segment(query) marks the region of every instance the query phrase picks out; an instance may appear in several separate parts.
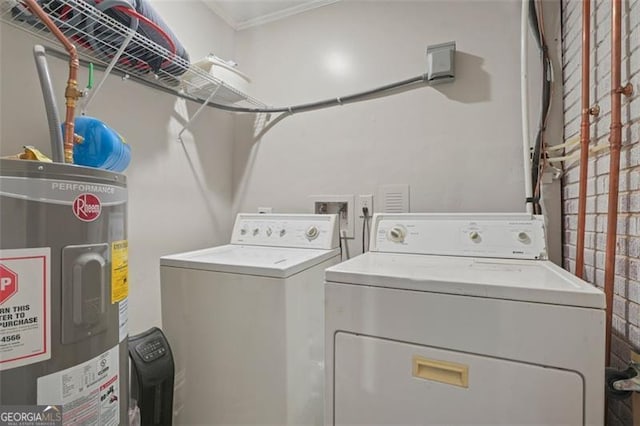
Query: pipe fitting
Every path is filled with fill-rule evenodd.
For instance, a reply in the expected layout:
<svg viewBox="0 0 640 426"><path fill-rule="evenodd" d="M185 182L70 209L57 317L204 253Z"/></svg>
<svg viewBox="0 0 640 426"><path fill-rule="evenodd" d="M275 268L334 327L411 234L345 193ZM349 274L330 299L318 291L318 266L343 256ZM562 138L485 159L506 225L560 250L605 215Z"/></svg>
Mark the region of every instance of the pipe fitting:
<svg viewBox="0 0 640 426"><path fill-rule="evenodd" d="M84 138L80 135L79 135L74 132L73 135L73 144L69 145L65 143L64 146L64 150L65 162L73 164L73 154L74 146L77 144L81 144L84 142Z"/></svg>
<svg viewBox="0 0 640 426"><path fill-rule="evenodd" d="M84 95L84 93L82 90L78 90L78 85L77 81L69 81L65 91L65 98L69 99L73 99L75 101Z"/></svg>
<svg viewBox="0 0 640 426"><path fill-rule="evenodd" d="M627 97L629 97L633 95L634 91L633 85L630 83L626 83L628 84L615 90L616 93L621 94Z"/></svg>
<svg viewBox="0 0 640 426"><path fill-rule="evenodd" d="M595 116L595 117L599 116L600 112L600 106L597 104L589 108L588 112L591 116Z"/></svg>
<svg viewBox="0 0 640 426"><path fill-rule="evenodd" d="M69 164L73 164L73 148L69 149L67 147L65 143L64 158L65 156L65 163Z"/></svg>

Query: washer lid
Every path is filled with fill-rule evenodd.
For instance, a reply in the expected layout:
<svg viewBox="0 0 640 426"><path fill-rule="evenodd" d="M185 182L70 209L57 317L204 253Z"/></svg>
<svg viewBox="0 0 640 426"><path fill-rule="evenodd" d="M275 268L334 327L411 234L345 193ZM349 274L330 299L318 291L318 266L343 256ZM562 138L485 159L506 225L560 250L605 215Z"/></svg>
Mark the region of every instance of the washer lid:
<svg viewBox="0 0 640 426"><path fill-rule="evenodd" d="M460 257L402 254L377 253L370 252L334 266L326 270L326 280L332 282L410 290L511 300L604 309L605 305L604 293L590 284L578 278L549 261Z"/></svg>
<svg viewBox="0 0 640 426"><path fill-rule="evenodd" d="M161 257L160 262L161 266L165 266L241 274L262 276L278 278L285 278L318 264L339 254L339 249L328 250L283 248L236 245L231 244L206 249Z"/></svg>

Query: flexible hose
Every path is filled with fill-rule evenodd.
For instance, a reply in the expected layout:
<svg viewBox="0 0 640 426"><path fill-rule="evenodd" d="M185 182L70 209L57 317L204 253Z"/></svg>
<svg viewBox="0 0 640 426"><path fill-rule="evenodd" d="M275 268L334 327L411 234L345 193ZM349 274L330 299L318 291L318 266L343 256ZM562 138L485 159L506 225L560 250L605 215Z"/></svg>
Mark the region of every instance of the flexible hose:
<svg viewBox="0 0 640 426"><path fill-rule="evenodd" d="M171 56L163 61L162 66L165 66L173 62L173 58L175 57L177 49L173 40L161 27L151 20L146 17L135 10L130 9L126 7L116 6L115 9L130 16L133 19L137 19L146 24L159 34L163 39L167 42Z"/></svg>
<svg viewBox="0 0 640 426"><path fill-rule="evenodd" d="M94 7L103 13L110 9L113 9L130 17L130 22L129 27L132 32L138 31L139 23L142 22L160 35L166 42L169 47L170 57L164 60L161 65L161 68L173 62L173 59L176 55L176 47L174 42L170 36L157 24L135 10L135 6L127 0L95 0ZM95 20L91 20L87 26L87 32L90 36L89 41L92 47L96 51L101 51L99 44L99 37L95 36ZM147 65L144 69L150 69ZM122 62L127 62L124 58ZM123 35L122 40L126 39Z"/></svg>
<svg viewBox="0 0 640 426"><path fill-rule="evenodd" d="M52 82L47 63L45 48L40 45L35 45L33 51L37 70L44 100L45 107L49 128L52 157L53 162L64 163L64 144L59 113L55 99Z"/></svg>
<svg viewBox="0 0 640 426"><path fill-rule="evenodd" d="M542 20L542 11L538 12L534 0L529 0L530 10L530 25L533 31L541 54L542 68L542 89L541 110L538 129L533 148L531 172L532 176L531 180L534 190L534 208L539 211L541 208L540 202L541 182L543 162L542 156L544 141L544 135L545 131L551 104L551 98L553 74L553 68L548 53L548 47L544 35Z"/></svg>
<svg viewBox="0 0 640 426"><path fill-rule="evenodd" d="M533 33L534 38L537 44L539 49L543 49L543 39L542 34L540 30L539 23L537 16L537 10L535 4L535 0L529 0L529 19L530 27Z"/></svg>
<svg viewBox="0 0 640 426"><path fill-rule="evenodd" d="M347 239L348 238L347 234L347 230L343 230L345 229L341 230L340 229L339 235L340 233L340 238L344 240L344 250L346 258L346 260L349 260L350 258L349 249Z"/></svg>
<svg viewBox="0 0 640 426"><path fill-rule="evenodd" d="M97 52L102 52L104 51L100 44L105 42L95 35L97 19L90 19L85 30L89 36L88 41L92 49ZM94 4L94 7L103 13L110 8L120 7L123 9L134 7L126 0L104 0L104 1ZM134 34L137 30L139 25L139 21L137 18L131 17L129 24L129 28ZM126 37L122 35L120 43L123 43Z"/></svg>
<svg viewBox="0 0 640 426"><path fill-rule="evenodd" d="M295 105L287 107L257 108L248 108L231 106L209 102L212 107L233 112L256 113L280 113L284 112L293 113L305 112L315 110L356 102L397 89L421 82L428 82L428 76L425 74L397 82L342 97L338 97L315 102Z"/></svg>

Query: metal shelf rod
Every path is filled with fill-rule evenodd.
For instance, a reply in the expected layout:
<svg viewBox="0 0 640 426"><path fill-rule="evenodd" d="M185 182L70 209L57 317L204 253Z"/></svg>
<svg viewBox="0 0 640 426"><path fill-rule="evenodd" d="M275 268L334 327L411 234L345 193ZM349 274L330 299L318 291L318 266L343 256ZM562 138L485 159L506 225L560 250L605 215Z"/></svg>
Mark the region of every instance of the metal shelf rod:
<svg viewBox="0 0 640 426"><path fill-rule="evenodd" d="M125 39L122 45L105 70L101 80L98 84L94 89L90 90L85 102L83 102L81 112L82 115L86 115L86 111L87 111L91 103L95 97L102 87L111 72L119 60L132 39L135 33L134 32L130 32Z"/></svg>
<svg viewBox="0 0 640 426"><path fill-rule="evenodd" d="M209 96L206 101L202 104L194 114L192 118L184 125L182 129L178 134L178 140L182 142L182 135L186 130L190 128L191 124L197 119L202 111L208 104L222 86L220 84Z"/></svg>

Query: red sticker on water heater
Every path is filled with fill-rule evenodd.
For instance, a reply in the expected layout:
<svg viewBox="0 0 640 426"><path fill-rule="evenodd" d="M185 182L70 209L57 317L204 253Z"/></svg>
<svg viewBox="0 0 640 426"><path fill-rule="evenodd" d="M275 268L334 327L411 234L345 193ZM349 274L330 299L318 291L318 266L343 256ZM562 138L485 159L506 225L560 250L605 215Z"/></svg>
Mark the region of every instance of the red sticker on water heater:
<svg viewBox="0 0 640 426"><path fill-rule="evenodd" d="M98 197L89 193L85 193L77 196L73 203L73 214L79 219L86 222L91 222L95 220L100 216L101 210L101 203Z"/></svg>

